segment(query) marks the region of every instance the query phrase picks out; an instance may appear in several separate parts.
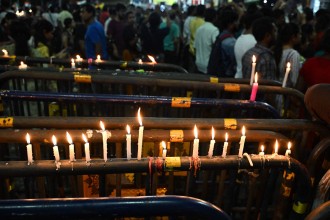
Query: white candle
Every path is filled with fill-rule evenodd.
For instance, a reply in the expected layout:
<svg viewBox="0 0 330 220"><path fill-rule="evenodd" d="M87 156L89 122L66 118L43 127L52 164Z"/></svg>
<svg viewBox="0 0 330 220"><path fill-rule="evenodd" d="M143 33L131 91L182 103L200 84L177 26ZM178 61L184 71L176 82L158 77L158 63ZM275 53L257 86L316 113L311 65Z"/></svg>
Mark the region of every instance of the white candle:
<svg viewBox="0 0 330 220"><path fill-rule="evenodd" d="M26 137L27 144L26 146L27 150L27 154L28 164L34 163L33 162L32 147L32 145L30 143L30 136L27 132Z"/></svg>
<svg viewBox="0 0 330 220"><path fill-rule="evenodd" d="M225 136L225 141L223 147L222 157L226 157L228 144L228 134L226 131Z"/></svg>
<svg viewBox="0 0 330 220"><path fill-rule="evenodd" d="M85 135L83 134L82 133L82 137L85 143L84 145L85 155L86 162L90 162L91 158L90 160L90 153L89 144L87 139Z"/></svg>
<svg viewBox="0 0 330 220"><path fill-rule="evenodd" d="M71 68L74 69L76 68L75 65L74 59L71 59Z"/></svg>
<svg viewBox="0 0 330 220"><path fill-rule="evenodd" d="M60 160L59 151L58 149L56 137L53 135L52 137L52 141L54 146L53 147L53 151L56 163L57 162L61 161Z"/></svg>
<svg viewBox="0 0 330 220"><path fill-rule="evenodd" d="M289 61L287 64L286 70L283 81L282 86L282 87L286 87L286 85L289 73L291 68L290 69L291 65Z"/></svg>
<svg viewBox="0 0 330 220"><path fill-rule="evenodd" d="M257 83L258 78L258 74L256 72L255 77L255 81L252 86L251 96L250 97L250 101L255 101L258 88L258 81Z"/></svg>
<svg viewBox="0 0 330 220"><path fill-rule="evenodd" d="M261 152L259 152L260 157L261 156L264 156L265 155L264 152L264 145L261 145Z"/></svg>
<svg viewBox="0 0 330 220"><path fill-rule="evenodd" d="M26 70L27 69L27 65L23 63L25 62L21 61L19 67L17 67L21 70Z"/></svg>
<svg viewBox="0 0 330 220"><path fill-rule="evenodd" d="M208 157L210 157L210 159L213 155L214 148L215 142L214 138L215 134L215 132L213 126L212 127L212 132L211 130L212 134L212 140L211 138L209 148Z"/></svg>
<svg viewBox="0 0 330 220"><path fill-rule="evenodd" d="M256 58L254 54L252 57L252 67L251 72L250 85L252 85L254 77L255 70L256 64Z"/></svg>
<svg viewBox="0 0 330 220"><path fill-rule="evenodd" d="M139 129L138 142L138 148L137 159L140 160L141 160L142 152L143 136L144 126L142 124L142 119L140 113L140 107L138 110L138 120L140 125Z"/></svg>
<svg viewBox="0 0 330 220"><path fill-rule="evenodd" d="M126 139L127 155L127 159L130 160L131 158L131 140L130 127L128 124L126 127L127 130Z"/></svg>
<svg viewBox="0 0 330 220"><path fill-rule="evenodd" d="M288 149L286 151L285 156L289 156L291 153L291 144L292 146L291 142L288 142Z"/></svg>
<svg viewBox="0 0 330 220"><path fill-rule="evenodd" d="M198 158L198 153L199 155L198 151L199 145L198 132L196 124L194 127L194 135L195 137L193 145L193 153L192 157L194 158Z"/></svg>
<svg viewBox="0 0 330 220"><path fill-rule="evenodd" d="M245 126L243 126L242 131L242 135L240 140L240 144L238 157L241 158L242 158L243 154L244 146L246 137L245 134Z"/></svg>
<svg viewBox="0 0 330 220"><path fill-rule="evenodd" d="M102 121L100 121L100 126L102 130L102 134L103 146L103 156L105 163L107 160L107 133L105 129L105 127Z"/></svg>
<svg viewBox="0 0 330 220"><path fill-rule="evenodd" d="M279 146L278 141L276 138L275 146L274 155L278 155L278 150Z"/></svg>
<svg viewBox="0 0 330 220"><path fill-rule="evenodd" d="M4 55L3 54L4 57L8 57L8 52L6 51L8 50L2 49L2 51Z"/></svg>
<svg viewBox="0 0 330 220"><path fill-rule="evenodd" d="M76 161L75 160L74 145L72 141L72 139L69 133L67 131L66 134L67 140L69 144L69 154L70 162Z"/></svg>
<svg viewBox="0 0 330 220"><path fill-rule="evenodd" d="M162 156L163 159L166 159L167 149L166 150L166 145L165 141L162 141L161 144L163 149Z"/></svg>

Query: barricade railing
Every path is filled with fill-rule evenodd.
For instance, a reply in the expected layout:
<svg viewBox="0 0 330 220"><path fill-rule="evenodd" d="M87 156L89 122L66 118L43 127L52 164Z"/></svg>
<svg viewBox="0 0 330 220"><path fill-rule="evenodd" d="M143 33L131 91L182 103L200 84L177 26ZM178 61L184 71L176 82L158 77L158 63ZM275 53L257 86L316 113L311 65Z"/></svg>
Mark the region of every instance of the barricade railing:
<svg viewBox="0 0 330 220"><path fill-rule="evenodd" d="M1 90L0 95L5 109L11 106L17 107L9 109L5 114L14 116L19 115L23 115L24 111L24 106L19 106L16 101L43 101L51 103L55 101L60 102L66 102L68 105L74 103L97 103L98 105L99 111L95 112L94 110L87 115L101 115L108 116L110 112L113 113L116 111L111 111L111 108L119 108L118 104L128 105L132 106L136 105L147 106L146 111L148 111L150 116L160 116L154 113L159 112L156 107L166 107L161 111L168 111L168 107L173 110L173 108L180 109L183 111L195 107L204 108L204 111L200 110L200 112L193 111L190 116L200 117L204 113L211 117L211 112L209 108L213 108L215 118L216 117L221 117L223 113L231 114L235 113L241 117L245 114L251 117L256 117L279 118L278 112L271 106L263 102L253 102L246 100L218 99L186 97L178 97L131 95L92 94L74 93L56 93L16 91L11 91ZM124 111L117 111L115 116L127 116ZM103 106L107 103L110 106ZM237 112L241 112L243 114L237 114ZM11 102L9 104L5 103L9 101Z"/></svg>
<svg viewBox="0 0 330 220"><path fill-rule="evenodd" d="M25 219L29 218L66 219L95 219L97 214L97 219L111 219L127 217L149 217L158 216L183 217L213 220L211 219L227 220L231 219L227 214L217 207L205 201L191 197L179 196L163 196L159 197L153 196L141 196L139 197L109 198L96 198L48 199L14 200L0 200L0 216L6 219Z"/></svg>
<svg viewBox="0 0 330 220"><path fill-rule="evenodd" d="M138 62L118 61L111 61L101 60L83 59L79 60L75 59L74 58L75 66L82 68L91 68L110 69L108 68L117 69L140 69L156 71L169 71L176 72L187 73L189 72L182 67L177 65L164 63L143 62L139 63ZM71 59L48 58L34 57L6 56L0 56L0 61L11 63L20 63L22 60L26 64L49 64L62 65L67 67L71 67L71 63L72 63Z"/></svg>

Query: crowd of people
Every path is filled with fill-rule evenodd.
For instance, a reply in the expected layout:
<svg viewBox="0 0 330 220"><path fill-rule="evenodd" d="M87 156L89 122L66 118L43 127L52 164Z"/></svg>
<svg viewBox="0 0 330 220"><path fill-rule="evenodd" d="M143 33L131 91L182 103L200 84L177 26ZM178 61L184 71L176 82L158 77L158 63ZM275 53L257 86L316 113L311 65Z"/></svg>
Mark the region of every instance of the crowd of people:
<svg viewBox="0 0 330 220"><path fill-rule="evenodd" d="M61 8L51 4L44 8L37 6L20 9L22 13L16 13L17 9L12 8L9 0L2 0L0 18L0 47L7 50L10 55L40 57L72 58L79 54L82 58L93 59L100 55L102 60L115 60L136 61L140 59L145 60L148 54L154 56L158 62L162 62L180 65L186 68L189 72L214 75L219 77L250 78L252 65L252 56L256 58L255 70L258 74L259 78L282 81L289 61L291 65L287 86L292 87L304 92L311 86L322 83L330 83L330 12L322 8L315 13L307 6L301 9L301 4L287 4L292 1L277 1L273 7L267 7L253 3L248 5L232 3L222 5L217 8L211 7L207 8L203 5L195 5L189 6L187 12L182 12L178 4L167 7L156 6L152 9L145 9L131 5L125 5L120 3L113 5L105 5L101 8L88 4L81 5L73 4L62 4Z"/></svg>

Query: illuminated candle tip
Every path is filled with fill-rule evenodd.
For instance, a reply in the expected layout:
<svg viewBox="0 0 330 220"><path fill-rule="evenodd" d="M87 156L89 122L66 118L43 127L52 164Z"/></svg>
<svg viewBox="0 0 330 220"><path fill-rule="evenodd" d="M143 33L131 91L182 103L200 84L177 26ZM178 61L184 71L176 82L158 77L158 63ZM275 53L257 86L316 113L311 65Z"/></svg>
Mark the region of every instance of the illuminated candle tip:
<svg viewBox="0 0 330 220"><path fill-rule="evenodd" d="M30 136L27 132L26 136L26 140L29 145L30 143Z"/></svg>
<svg viewBox="0 0 330 220"><path fill-rule="evenodd" d="M215 135L215 131L213 125L212 127L212 140L214 140Z"/></svg>
<svg viewBox="0 0 330 220"><path fill-rule="evenodd" d="M252 57L252 62L255 63L256 62L256 58L254 54Z"/></svg>
<svg viewBox="0 0 330 220"><path fill-rule="evenodd" d="M194 133L195 139L198 139L198 133L196 124L195 123L194 129Z"/></svg>
<svg viewBox="0 0 330 220"><path fill-rule="evenodd" d="M103 131L105 130L105 127L102 121L100 121L100 126Z"/></svg>
<svg viewBox="0 0 330 220"><path fill-rule="evenodd" d="M226 131L225 136L225 140L227 143L228 139L228 133Z"/></svg>
<svg viewBox="0 0 330 220"><path fill-rule="evenodd" d="M70 145L71 143L72 145L72 139L69 133L67 131L66 133L67 139Z"/></svg>
<svg viewBox="0 0 330 220"><path fill-rule="evenodd" d="M88 143L86 136L83 134L82 133L82 137L84 141L84 142Z"/></svg>
<svg viewBox="0 0 330 220"><path fill-rule="evenodd" d="M138 110L138 120L141 127L142 125L142 117L141 119L140 107Z"/></svg>
<svg viewBox="0 0 330 220"><path fill-rule="evenodd" d="M128 134L130 134L130 126L128 125L127 124L126 129Z"/></svg>
<svg viewBox="0 0 330 220"><path fill-rule="evenodd" d="M258 81L258 73L256 71L254 78L255 76L255 83L259 82Z"/></svg>
<svg viewBox="0 0 330 220"><path fill-rule="evenodd" d="M52 139L53 145L57 145L57 140L54 134L52 137Z"/></svg>
<svg viewBox="0 0 330 220"><path fill-rule="evenodd" d="M245 126L243 126L242 129L242 135L245 136L245 132L246 132Z"/></svg>
<svg viewBox="0 0 330 220"><path fill-rule="evenodd" d="M292 146L291 142L288 142L288 150L292 149L291 148L291 144Z"/></svg>

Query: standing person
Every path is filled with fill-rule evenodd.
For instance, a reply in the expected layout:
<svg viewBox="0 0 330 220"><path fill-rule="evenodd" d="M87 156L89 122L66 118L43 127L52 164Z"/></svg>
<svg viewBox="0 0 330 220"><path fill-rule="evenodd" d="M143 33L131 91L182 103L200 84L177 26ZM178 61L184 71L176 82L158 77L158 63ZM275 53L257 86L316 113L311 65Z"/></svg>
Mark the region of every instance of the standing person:
<svg viewBox="0 0 330 220"><path fill-rule="evenodd" d="M247 11L247 12L243 17L244 26L244 30L242 34L237 39L234 47L234 51L236 60L236 71L235 78L243 78L242 71L242 58L245 53L250 49L255 46L257 42L254 37L252 33L252 23L257 19L261 17L262 15L260 12L256 11Z"/></svg>
<svg viewBox="0 0 330 220"><path fill-rule="evenodd" d="M163 41L164 53L164 62L166 63L177 64L178 60L179 49L180 29L178 25L175 21L176 17L175 11L170 11L169 14L169 18L171 22L169 33L166 35ZM160 26L160 28L166 28L167 26L167 22L163 22Z"/></svg>
<svg viewBox="0 0 330 220"><path fill-rule="evenodd" d="M211 8L207 8L209 9L206 9L204 19L205 19L205 23L197 29L195 37L195 43L196 61L195 61L198 71L205 74L207 73L207 67L209 60L212 47L215 42L216 39L219 34L219 30L218 29L214 24L217 15L215 9Z"/></svg>
<svg viewBox="0 0 330 220"><path fill-rule="evenodd" d="M85 35L85 48L86 58L89 59L89 58L96 59L96 55L101 55L101 59L106 60L108 59L108 54L106 48L106 39L104 31L102 24L95 19L95 7L89 4L86 4L81 7L81 12L80 10L82 21L86 24L87 28Z"/></svg>
<svg viewBox="0 0 330 220"><path fill-rule="evenodd" d="M183 34L182 32L183 40L183 44L182 59L183 67L187 69L188 69L189 65L189 54L190 36L190 24L191 20L195 17L194 15L196 7L195 5L192 5L188 7L187 16L184 22L183 29Z"/></svg>
<svg viewBox="0 0 330 220"><path fill-rule="evenodd" d="M263 79L276 80L277 78L277 67L275 59L272 51L270 48L274 45L277 35L277 28L275 24L273 19L269 17L263 17L256 20L253 24L252 28L252 32L257 42L255 46L247 51L243 56L242 61L242 70L243 78L248 78L249 80L251 76L252 62L252 58L254 54L256 57L256 65L255 70L258 74L259 79Z"/></svg>

